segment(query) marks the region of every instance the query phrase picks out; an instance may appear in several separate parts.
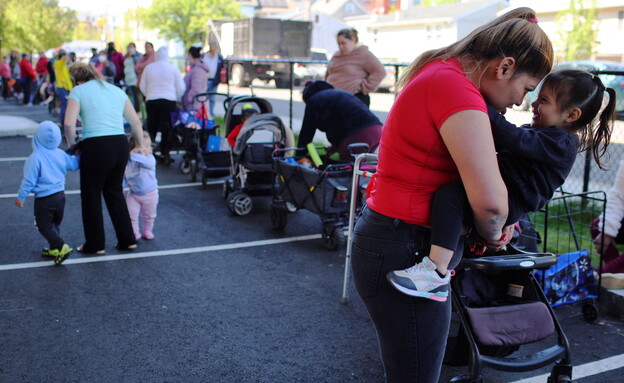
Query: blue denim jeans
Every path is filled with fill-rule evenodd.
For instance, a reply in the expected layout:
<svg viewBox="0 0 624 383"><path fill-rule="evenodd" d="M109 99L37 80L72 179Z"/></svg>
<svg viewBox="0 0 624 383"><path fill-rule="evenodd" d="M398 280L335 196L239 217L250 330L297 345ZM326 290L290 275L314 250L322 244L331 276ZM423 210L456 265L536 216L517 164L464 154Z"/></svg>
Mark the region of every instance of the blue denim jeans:
<svg viewBox="0 0 624 383"><path fill-rule="evenodd" d="M214 119L215 98L215 95L210 95L209 97L208 95L209 105L209 114L211 119ZM218 83L217 85L212 85L212 80L211 78L208 82L207 88L207 92L217 92L218 87Z"/></svg>
<svg viewBox="0 0 624 383"><path fill-rule="evenodd" d="M386 274L391 271L410 267L427 255L430 249L430 229L408 224L400 220L385 216L365 207L355 227L353 235L352 262L355 286L367 309L375 327L386 376L386 383L438 383L450 324L451 302L439 302L427 299L407 296L392 287L386 278ZM452 259L449 269L455 268L459 259Z"/></svg>
<svg viewBox="0 0 624 383"><path fill-rule="evenodd" d="M60 119L61 125L64 129L64 125L65 115L66 111L68 102L69 91L63 88L56 88L56 94L58 98L60 101Z"/></svg>

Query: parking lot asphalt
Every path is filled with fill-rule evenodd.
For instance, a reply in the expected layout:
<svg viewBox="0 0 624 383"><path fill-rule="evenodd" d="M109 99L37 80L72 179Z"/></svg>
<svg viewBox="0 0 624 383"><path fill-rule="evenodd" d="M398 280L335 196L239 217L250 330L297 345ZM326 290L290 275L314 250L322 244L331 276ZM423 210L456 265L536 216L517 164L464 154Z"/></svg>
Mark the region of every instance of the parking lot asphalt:
<svg viewBox="0 0 624 383"><path fill-rule="evenodd" d="M115 250L112 224L106 218L107 254L98 258L74 254L63 265L55 267L38 255L45 242L33 226L32 196L22 210L13 205L25 157L31 153L30 137L24 136L0 137L0 197L2 233L0 240L3 252L0 262L0 382L360 382L383 383L383 371L371 322L350 281L348 306L339 304L344 270L344 247L336 251L325 250L320 239L320 219L306 210L291 214L285 231L272 231L269 217L270 197L256 197L250 216L234 217L228 210L222 195L222 179L213 179L205 189L178 170L179 159L169 167L158 165L160 200L154 241L141 241L137 250L127 254ZM555 309L570 342L576 382L599 382L620 383L624 381L624 323L602 313L594 324L584 322L578 304ZM67 208L61 229L66 241L75 247L83 242L77 173L70 173L67 180ZM545 382L549 366L535 371L514 373L485 370L485 382ZM46 112L0 102L0 116L23 114L36 122L49 117ZM445 382L466 371L465 367L444 367L440 382Z"/></svg>

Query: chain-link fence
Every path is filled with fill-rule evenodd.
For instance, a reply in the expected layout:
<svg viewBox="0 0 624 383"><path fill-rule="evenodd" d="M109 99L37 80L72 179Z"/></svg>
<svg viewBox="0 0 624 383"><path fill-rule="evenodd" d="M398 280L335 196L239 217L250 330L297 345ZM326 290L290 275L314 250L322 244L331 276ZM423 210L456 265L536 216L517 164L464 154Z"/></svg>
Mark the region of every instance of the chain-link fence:
<svg viewBox="0 0 624 383"><path fill-rule="evenodd" d="M620 119L616 121L608 151L601 161L607 170L600 170L594 161L590 152L580 153L568 178L562 188L567 193L578 193L592 191L608 190L612 184L620 162L624 157L624 109L619 115ZM231 75L230 71L236 63L252 62L256 65L282 63L287 65L288 81L280 83L281 87L291 88L291 99L290 118L298 118L302 116L293 116L292 103L293 87L302 85L305 80L310 79L299 71L302 67L311 66L326 65L327 61L315 60L299 60L265 59L254 60L230 58L226 60L228 71L227 77L231 80ZM387 76L384 80L384 88L394 92L394 84L409 64L384 62L386 69ZM529 111L511 110L505 115L510 121L518 125L529 123L533 114ZM619 98L624 92L624 76L621 84L611 81L609 85L621 88L616 90ZM616 75L619 79L624 73L619 71L592 71L597 74ZM319 79L322 77L310 78Z"/></svg>

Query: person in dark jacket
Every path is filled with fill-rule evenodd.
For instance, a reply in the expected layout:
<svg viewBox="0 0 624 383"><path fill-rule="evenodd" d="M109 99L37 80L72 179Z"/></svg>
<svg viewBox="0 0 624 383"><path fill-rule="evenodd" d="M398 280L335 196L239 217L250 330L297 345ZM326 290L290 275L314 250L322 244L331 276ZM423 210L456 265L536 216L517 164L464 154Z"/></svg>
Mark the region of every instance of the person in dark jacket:
<svg viewBox="0 0 624 383"><path fill-rule="evenodd" d="M340 160L347 161L352 159L347 146L353 143L364 143L368 144L370 152L374 152L379 145L382 127L380 120L375 116L361 100L347 91L334 89L332 85L324 81L317 81L306 84L302 97L306 105L302 127L299 135L298 146L300 153L306 149L307 144L311 142L317 129L326 133L327 139L331 144L333 150L339 152Z"/></svg>

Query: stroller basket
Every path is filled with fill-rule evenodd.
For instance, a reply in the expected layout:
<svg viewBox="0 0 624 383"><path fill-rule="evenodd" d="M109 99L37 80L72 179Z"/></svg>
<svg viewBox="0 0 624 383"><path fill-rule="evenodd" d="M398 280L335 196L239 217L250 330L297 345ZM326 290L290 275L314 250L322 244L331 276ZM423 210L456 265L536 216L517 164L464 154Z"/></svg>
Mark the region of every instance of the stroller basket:
<svg viewBox="0 0 624 383"><path fill-rule="evenodd" d="M552 382L560 381L559 378L571 377L572 371L569 352L569 344L548 301L533 274L535 269L545 269L557 263L557 256L547 254L520 254L474 258L465 258L457 269L457 275L451 279L454 312L459 319L459 327L456 338L450 337L444 363L452 365L469 365L470 377L461 381L472 382L482 382L482 368L487 367L505 371L530 371L555 363L551 373ZM513 355L522 345L544 340L542 350L530 354L524 353ZM556 345L549 345L547 339L555 333L557 337Z"/></svg>
<svg viewBox="0 0 624 383"><path fill-rule="evenodd" d="M274 162L276 172L280 181L283 185L282 197L285 201L293 204L298 208L304 208L322 217L330 215L341 215L348 212L349 191L351 187L352 171L352 165L329 165L323 170L311 168L306 168L296 163L290 163L277 157ZM335 196L337 192L345 197L336 200Z"/></svg>

